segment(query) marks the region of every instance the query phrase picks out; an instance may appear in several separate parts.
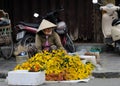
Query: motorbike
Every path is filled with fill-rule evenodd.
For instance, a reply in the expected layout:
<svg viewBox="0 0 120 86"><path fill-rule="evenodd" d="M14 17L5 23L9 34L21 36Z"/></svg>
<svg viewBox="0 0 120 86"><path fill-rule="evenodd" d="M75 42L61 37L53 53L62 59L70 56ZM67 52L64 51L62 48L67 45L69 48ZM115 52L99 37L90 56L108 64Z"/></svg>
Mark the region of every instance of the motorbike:
<svg viewBox="0 0 120 86"><path fill-rule="evenodd" d="M120 52L120 33L119 35L120 31L119 24L117 24L118 20L117 22L118 18L118 14L117 11L120 10L120 7L118 6L113 5L113 4L110 3L104 6L101 6L100 9L101 10L103 11L102 18L102 30L105 38L105 42L107 45L111 45L113 48L119 52Z"/></svg>
<svg viewBox="0 0 120 86"><path fill-rule="evenodd" d="M120 7L118 6L113 5L115 4L109 3L104 6L100 6L100 9L102 13L102 30L105 40L106 41L104 41L108 48L111 47L120 54L120 20L118 16L118 11L119 13ZM97 2L99 1L95 0L96 2L94 3L99 3ZM98 4L101 5L103 4Z"/></svg>
<svg viewBox="0 0 120 86"><path fill-rule="evenodd" d="M64 9L58 9L53 11L52 11L48 13L42 17L41 18L40 20L45 19L46 19L56 24L57 26L58 27L54 30L57 32L61 39L61 41L63 45L68 52L75 52L75 47L73 42L70 36L69 35L67 29L68 31L66 23L63 21L61 21L57 15L59 12L63 10ZM15 29L17 33L16 39L18 43L24 46L29 46L27 45L34 44L35 42L35 36L37 32L37 30L41 21L38 23L34 23L34 24L23 22L18 22L20 23L16 25L15 28ZM34 16L36 17L37 16L38 18L39 14L36 13L35 14Z"/></svg>

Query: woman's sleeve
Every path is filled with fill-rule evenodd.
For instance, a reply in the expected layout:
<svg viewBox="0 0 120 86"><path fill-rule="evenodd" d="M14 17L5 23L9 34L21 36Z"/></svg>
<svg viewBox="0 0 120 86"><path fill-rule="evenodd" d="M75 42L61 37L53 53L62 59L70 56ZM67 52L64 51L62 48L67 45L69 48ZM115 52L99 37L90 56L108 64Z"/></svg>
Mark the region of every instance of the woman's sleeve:
<svg viewBox="0 0 120 86"><path fill-rule="evenodd" d="M40 52L42 48L41 44L41 40L39 35L37 34L36 33L35 41L35 45L38 50L38 52Z"/></svg>
<svg viewBox="0 0 120 86"><path fill-rule="evenodd" d="M54 34L55 38L55 44L56 44L58 48L64 49L63 44L62 46L61 40L58 34L56 33Z"/></svg>

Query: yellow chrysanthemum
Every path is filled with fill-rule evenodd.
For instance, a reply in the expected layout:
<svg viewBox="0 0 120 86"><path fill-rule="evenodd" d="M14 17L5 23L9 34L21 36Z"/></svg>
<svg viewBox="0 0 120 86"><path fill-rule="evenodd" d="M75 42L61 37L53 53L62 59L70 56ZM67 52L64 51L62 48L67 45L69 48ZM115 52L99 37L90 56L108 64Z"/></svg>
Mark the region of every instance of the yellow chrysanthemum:
<svg viewBox="0 0 120 86"><path fill-rule="evenodd" d="M44 51L40 53L38 53L34 56L29 59L25 62L21 64L18 64L15 68L15 70L27 70L36 72L38 71L45 70L46 75L46 79L49 80L71 80L84 79L89 77L92 73L92 71L94 68L93 64L90 63L84 64L82 62L79 55L68 55L64 50L60 49L56 50L54 50L51 52Z"/></svg>

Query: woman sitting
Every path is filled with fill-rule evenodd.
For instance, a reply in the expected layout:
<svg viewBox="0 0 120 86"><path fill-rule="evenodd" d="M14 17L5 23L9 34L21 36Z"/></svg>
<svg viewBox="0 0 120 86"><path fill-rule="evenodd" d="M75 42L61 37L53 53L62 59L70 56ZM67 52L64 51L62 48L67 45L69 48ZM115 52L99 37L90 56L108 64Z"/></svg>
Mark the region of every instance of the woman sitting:
<svg viewBox="0 0 120 86"><path fill-rule="evenodd" d="M38 52L42 51L43 50L50 51L54 49L64 49L63 45L62 45L59 35L53 30L58 26L54 24L47 20L43 19L37 31L37 33L35 39L35 45L38 50Z"/></svg>

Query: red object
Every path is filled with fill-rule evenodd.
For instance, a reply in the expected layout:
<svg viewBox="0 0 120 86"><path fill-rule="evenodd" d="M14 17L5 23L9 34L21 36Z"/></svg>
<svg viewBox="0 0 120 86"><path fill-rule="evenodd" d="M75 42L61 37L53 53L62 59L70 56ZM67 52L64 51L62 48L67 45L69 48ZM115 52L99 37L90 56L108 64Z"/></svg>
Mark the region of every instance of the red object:
<svg viewBox="0 0 120 86"><path fill-rule="evenodd" d="M24 29L31 32L36 33L37 33L37 29L32 27L27 26L26 25Z"/></svg>

